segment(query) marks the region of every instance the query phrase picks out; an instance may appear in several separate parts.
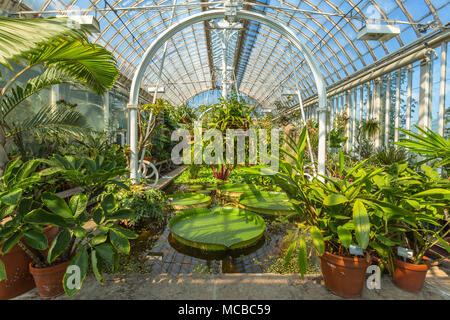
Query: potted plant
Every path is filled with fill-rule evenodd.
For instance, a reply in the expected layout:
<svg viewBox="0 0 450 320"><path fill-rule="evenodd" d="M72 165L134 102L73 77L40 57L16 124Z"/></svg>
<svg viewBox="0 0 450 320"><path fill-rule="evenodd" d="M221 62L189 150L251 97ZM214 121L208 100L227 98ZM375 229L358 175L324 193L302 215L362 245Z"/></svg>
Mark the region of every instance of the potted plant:
<svg viewBox="0 0 450 320"><path fill-rule="evenodd" d="M24 215L26 212L25 202L21 204L21 199L26 198L27 203L37 196L42 177L35 171L37 167L41 162L38 160L31 160L23 163L19 158L9 161L0 180L0 288L0 299L8 299L13 298L35 287L34 281L29 271L28 266L31 261L30 256L25 252L34 249L28 245L26 241L14 241L10 242L1 240L7 234L11 219L17 215ZM51 226L46 226L43 231L48 242L51 242L56 236Z"/></svg>
<svg viewBox="0 0 450 320"><path fill-rule="evenodd" d="M65 291L67 295L71 296L80 289L85 278L90 264L96 278L103 283L102 269L105 263L112 265L113 269L117 267L118 259L118 253L128 254L130 249L129 239L137 238L136 234L115 224L114 221L131 218L133 214L131 210L127 209L117 208L114 196L109 194L92 210L91 215L96 225L89 230L83 227L89 219L86 209L87 205L87 196L81 192L71 197L68 203L63 199L49 192L41 194L41 204L24 199L18 205L25 208L22 214L16 215L5 227L7 231L3 233L3 240L11 246L17 243L23 238L32 247L39 250L44 250L49 248L47 257L37 252L25 251L31 257L30 269L39 293L43 297L52 297ZM42 229L45 225L51 225L59 228L58 234L50 247ZM38 208L32 209L33 204Z"/></svg>
<svg viewBox="0 0 450 320"><path fill-rule="evenodd" d="M306 128L304 127L297 142L287 137L286 142L293 150L297 150L296 154L290 154L281 148L281 152L293 159L294 165L280 159L280 171L273 176L274 180L289 197L300 217L298 237L290 246L286 255L287 265L297 247L299 267L302 277L306 271L308 254L305 234L309 233L316 251L319 256L325 284L333 293L343 297L355 297L361 293L365 280L366 269L370 264L372 259L370 254L379 241L378 234L372 225L375 212L373 201L381 195L373 186L372 180L385 169L380 168L366 172L363 168L365 161L348 170L344 164L344 154L340 151L337 165L341 178L318 177L310 181L304 173L304 157L306 142Z"/></svg>
<svg viewBox="0 0 450 320"><path fill-rule="evenodd" d="M377 181L383 196L383 201L390 204L396 211L390 213L390 218L386 220L386 226L391 230L390 241L395 245L386 250L382 258L390 258L387 262L391 266L390 270L395 284L404 290L411 292L417 292L421 290L427 273L432 264L438 264L442 260L449 257L450 246L444 239L449 233L449 220L445 218L444 208L448 207L450 196L450 181L446 179L441 179L438 173L429 166L425 165L421 166L420 170L414 171L405 164L394 166L395 170L389 170L383 180ZM432 262L425 254L430 248L439 243L448 253Z"/></svg>

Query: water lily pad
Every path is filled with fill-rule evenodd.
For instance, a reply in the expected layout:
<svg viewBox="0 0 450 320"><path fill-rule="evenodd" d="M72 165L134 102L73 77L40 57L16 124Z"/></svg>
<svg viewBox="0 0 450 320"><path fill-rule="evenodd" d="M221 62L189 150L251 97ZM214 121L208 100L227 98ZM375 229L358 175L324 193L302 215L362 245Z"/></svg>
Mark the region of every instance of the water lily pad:
<svg viewBox="0 0 450 320"><path fill-rule="evenodd" d="M184 210L188 209L206 207L210 205L211 201L211 197L203 194L189 193L181 193L177 194L168 195L168 197L174 200L169 204L176 210Z"/></svg>
<svg viewBox="0 0 450 320"><path fill-rule="evenodd" d="M243 209L228 207L217 207L210 211L205 208L201 208L186 210L179 213L170 220L168 225L172 233L173 238L185 245L208 251L216 251L232 249L241 249L255 244L263 235L265 228L264 220L258 215Z"/></svg>
<svg viewBox="0 0 450 320"><path fill-rule="evenodd" d="M222 197L227 198L231 200L236 200L245 192L259 192L257 191L261 189L259 188L261 187L250 184L233 184L229 183L231 184L226 184L218 186L218 194Z"/></svg>
<svg viewBox="0 0 450 320"><path fill-rule="evenodd" d="M296 212L292 204L286 194L281 192L245 192L240 196L239 200L239 204L245 209L258 213L273 215L285 215L290 214Z"/></svg>

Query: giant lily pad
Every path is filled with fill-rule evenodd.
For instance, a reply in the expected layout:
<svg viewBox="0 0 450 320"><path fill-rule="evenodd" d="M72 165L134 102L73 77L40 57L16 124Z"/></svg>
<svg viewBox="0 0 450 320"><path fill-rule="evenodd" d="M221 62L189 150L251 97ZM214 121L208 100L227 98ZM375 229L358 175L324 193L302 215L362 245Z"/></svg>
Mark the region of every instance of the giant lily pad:
<svg viewBox="0 0 450 320"><path fill-rule="evenodd" d="M281 192L245 192L240 196L239 200L239 204L245 209L258 213L274 215L285 215L290 214L295 212L295 209L286 194Z"/></svg>
<svg viewBox="0 0 450 320"><path fill-rule="evenodd" d="M217 207L210 211L205 208L201 208L186 210L179 213L170 220L168 225L172 233L172 237L176 240L187 246L209 251L216 251L232 249L241 249L255 244L263 235L265 228L264 220L257 214L242 209L229 207Z"/></svg>
<svg viewBox="0 0 450 320"><path fill-rule="evenodd" d="M223 197L232 200L236 200L245 192L257 192L260 188L261 187L250 184L223 184L218 187L218 194Z"/></svg>
<svg viewBox="0 0 450 320"><path fill-rule="evenodd" d="M180 193L178 194L168 195L168 199L169 198L173 199L170 205L176 210L184 210L188 209L206 207L210 205L211 201L211 197L203 194L187 193Z"/></svg>

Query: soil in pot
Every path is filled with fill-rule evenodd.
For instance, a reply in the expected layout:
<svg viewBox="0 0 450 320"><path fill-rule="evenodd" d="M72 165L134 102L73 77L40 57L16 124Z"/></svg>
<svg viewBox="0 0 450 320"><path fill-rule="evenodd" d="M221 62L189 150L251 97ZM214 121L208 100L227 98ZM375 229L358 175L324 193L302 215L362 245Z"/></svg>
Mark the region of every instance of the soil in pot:
<svg viewBox="0 0 450 320"><path fill-rule="evenodd" d="M28 266L31 261L30 257L16 244L6 255L0 255L0 258L5 265L7 275L7 279L0 282L0 300L12 299L34 288L35 284L32 276L29 271Z"/></svg>
<svg viewBox="0 0 450 320"><path fill-rule="evenodd" d="M362 292L366 276L366 270L370 263L365 258L349 257L344 257L325 252L325 254L319 257L323 276L326 287L335 294L341 297L348 298L359 296Z"/></svg>
<svg viewBox="0 0 450 320"><path fill-rule="evenodd" d="M425 279L427 273L430 268L429 264L414 264L402 261L394 258L394 270L393 281L396 286L406 291L414 293L418 292L422 289ZM424 257L425 262L430 260L428 258Z"/></svg>
<svg viewBox="0 0 450 320"><path fill-rule="evenodd" d="M56 265L44 268L37 268L33 267L32 263L29 264L29 268L32 275L36 284L36 287L41 297L45 298L49 298L57 296L64 293L63 282L63 278L67 268L69 261L67 261Z"/></svg>

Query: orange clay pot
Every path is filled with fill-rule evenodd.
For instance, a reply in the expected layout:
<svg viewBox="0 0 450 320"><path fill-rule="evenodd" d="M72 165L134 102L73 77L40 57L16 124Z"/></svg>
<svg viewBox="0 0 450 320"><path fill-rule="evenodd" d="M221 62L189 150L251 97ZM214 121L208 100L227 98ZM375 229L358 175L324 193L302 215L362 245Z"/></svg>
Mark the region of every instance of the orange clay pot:
<svg viewBox="0 0 450 320"><path fill-rule="evenodd" d="M394 258L393 260L394 264L394 270L393 281L396 286L406 291L414 293L418 292L422 289L425 279L427 273L430 268L429 264L420 264L418 265L405 262ZM430 262L428 258L424 257L423 260Z"/></svg>
<svg viewBox="0 0 450 320"><path fill-rule="evenodd" d="M347 298L356 297L361 294L365 282L366 274L366 269L371 264L367 262L366 258L348 257L344 257L325 252L325 255L319 256L322 272L326 287L335 294L341 297Z"/></svg>
<svg viewBox="0 0 450 320"><path fill-rule="evenodd" d="M41 297L45 298L49 298L57 296L64 293L63 282L63 278L67 268L69 264L69 261L49 267L43 268L36 268L32 266L32 263L29 264L29 270L33 277L36 284L36 287Z"/></svg>

